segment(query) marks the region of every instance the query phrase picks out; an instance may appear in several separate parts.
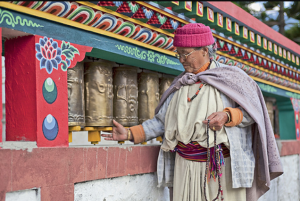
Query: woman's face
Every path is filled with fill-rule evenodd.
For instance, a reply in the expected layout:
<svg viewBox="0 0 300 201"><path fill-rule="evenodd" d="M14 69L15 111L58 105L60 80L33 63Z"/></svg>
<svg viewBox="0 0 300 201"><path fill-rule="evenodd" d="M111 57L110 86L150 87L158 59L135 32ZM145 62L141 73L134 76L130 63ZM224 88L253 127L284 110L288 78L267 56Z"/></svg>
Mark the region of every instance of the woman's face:
<svg viewBox="0 0 300 201"><path fill-rule="evenodd" d="M205 47L204 47L199 50L198 49L196 50L193 48L181 47L177 47L177 52L180 56L180 58L179 60L182 64L185 70L185 72L191 73L195 73L196 72L205 64L211 60L209 60L208 49ZM191 53L189 56L183 56L188 54Z"/></svg>

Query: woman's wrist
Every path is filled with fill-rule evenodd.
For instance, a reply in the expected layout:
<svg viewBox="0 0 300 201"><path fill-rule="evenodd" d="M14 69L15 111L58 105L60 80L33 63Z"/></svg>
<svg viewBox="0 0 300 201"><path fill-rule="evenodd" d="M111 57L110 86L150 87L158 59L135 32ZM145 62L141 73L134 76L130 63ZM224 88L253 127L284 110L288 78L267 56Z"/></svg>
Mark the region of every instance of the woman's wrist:
<svg viewBox="0 0 300 201"><path fill-rule="evenodd" d="M133 141L134 140L133 135L130 129L131 128L128 128L127 133L127 140L129 141Z"/></svg>
<svg viewBox="0 0 300 201"><path fill-rule="evenodd" d="M231 118L229 112L227 112L225 111L226 114L228 118L228 121L224 124L230 123L231 122Z"/></svg>

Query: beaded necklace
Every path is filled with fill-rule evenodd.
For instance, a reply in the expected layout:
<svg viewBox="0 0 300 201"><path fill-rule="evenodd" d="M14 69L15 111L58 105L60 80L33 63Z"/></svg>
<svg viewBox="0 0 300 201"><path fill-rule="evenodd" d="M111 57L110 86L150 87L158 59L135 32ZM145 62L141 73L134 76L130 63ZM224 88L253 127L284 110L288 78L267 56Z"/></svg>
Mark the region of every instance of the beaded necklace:
<svg viewBox="0 0 300 201"><path fill-rule="evenodd" d="M199 93L201 89L201 88L205 85L201 83L198 90L196 92L191 98L187 97L188 102L190 102L195 98L196 98ZM210 62L210 63L207 69L206 70L210 69L211 61Z"/></svg>
<svg viewBox="0 0 300 201"><path fill-rule="evenodd" d="M201 83L198 90L197 91L192 97L192 98L187 97L189 98L187 98L188 102L191 102L199 93L204 84Z"/></svg>
<svg viewBox="0 0 300 201"><path fill-rule="evenodd" d="M220 150L216 144L216 131L214 131L214 142L215 156L215 160L217 164L216 171L216 172L218 179L218 187L219 185L217 196L211 201L213 201L217 200L221 192L221 199L222 201L224 200L222 186L221 187L220 176L220 172L221 168L220 165L219 160L217 160L219 157L219 152L223 151L222 150L220 147ZM207 177L207 173L209 166L210 160L210 156L209 139L209 124L210 120L208 120L207 127L207 157L205 173L204 180L204 190L205 200L208 201L206 193L206 180L208 179Z"/></svg>

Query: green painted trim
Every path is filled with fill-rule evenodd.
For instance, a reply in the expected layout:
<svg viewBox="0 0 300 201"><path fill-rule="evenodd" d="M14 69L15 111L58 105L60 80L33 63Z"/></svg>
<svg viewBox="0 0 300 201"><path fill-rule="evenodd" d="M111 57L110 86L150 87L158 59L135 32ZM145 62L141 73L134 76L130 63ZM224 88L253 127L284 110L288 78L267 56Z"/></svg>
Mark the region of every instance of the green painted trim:
<svg viewBox="0 0 300 201"><path fill-rule="evenodd" d="M32 27L43 27L43 26L30 20L28 20L19 16L20 15L15 16L9 11L8 10L4 10L0 8L0 25L5 19L6 24L11 25L9 26L15 27L17 25Z"/></svg>
<svg viewBox="0 0 300 201"><path fill-rule="evenodd" d="M290 100L286 100L286 101L277 102L278 109L279 113L279 125L280 139L287 140L295 140L296 138L295 132L296 134L295 125L295 121L294 112L291 101Z"/></svg>
<svg viewBox="0 0 300 201"><path fill-rule="evenodd" d="M272 96L275 95L276 98L277 96L279 97L286 98L290 99L291 97L294 98L300 99L300 94L295 93L282 89L266 84L256 81L258 85L263 93L273 94L273 95L271 95L273 98L274 96Z"/></svg>
<svg viewBox="0 0 300 201"><path fill-rule="evenodd" d="M155 71L159 72L173 75L177 76L178 75L183 71L180 70L176 70L171 68L167 68L163 66L159 65L154 62L152 63L147 61L147 59L140 60L136 59L133 59L127 56L105 51L100 49L94 48L93 48L91 52L87 52L86 55L87 56L103 59L116 62L122 64L124 64L141 68Z"/></svg>
<svg viewBox="0 0 300 201"><path fill-rule="evenodd" d="M19 16L24 19L30 20L35 23L44 25L44 27L29 27L18 24L13 29L25 32L30 34L50 37L59 40L66 40L71 43L93 47L93 53L97 48L99 53L92 55L97 58L101 58L122 63L156 71L174 75L180 74L184 69L178 59L172 56L137 45L104 35L91 32L75 28L75 27L63 25L52 21L34 17L29 15L9 10L14 16ZM5 19L0 25L2 27L12 29L11 25L6 23Z"/></svg>

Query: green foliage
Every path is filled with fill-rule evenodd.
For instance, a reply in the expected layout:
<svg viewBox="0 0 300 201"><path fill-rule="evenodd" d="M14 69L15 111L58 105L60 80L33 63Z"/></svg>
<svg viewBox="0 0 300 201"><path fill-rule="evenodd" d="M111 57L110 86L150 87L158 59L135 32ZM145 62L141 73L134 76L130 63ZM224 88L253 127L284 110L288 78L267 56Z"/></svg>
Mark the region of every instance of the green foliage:
<svg viewBox="0 0 300 201"><path fill-rule="evenodd" d="M288 17L293 18L299 20L300 20L300 5L299 1L294 1L290 8L286 10L286 12L288 16Z"/></svg>
<svg viewBox="0 0 300 201"><path fill-rule="evenodd" d="M287 30L286 30L284 35L288 38L292 40L298 44L300 45L300 28L299 24L294 25L292 28L291 28Z"/></svg>
<svg viewBox="0 0 300 201"><path fill-rule="evenodd" d="M256 1L234 1L233 3L240 7L254 16L272 28L275 24L279 26L279 32L284 35L288 38L299 44L300 44L300 29L299 22L297 23L286 23L286 21L284 18L285 13L289 18L293 18L297 20L300 20L300 5L299 1L294 1L292 5L288 8L284 8L283 3L283 1L267 1L263 4L265 8L265 10L256 12L258 11L251 10L248 6L250 4ZM279 13L276 19L271 18L266 12L266 11L273 10L277 7L279 8ZM285 31L285 26L290 24L294 24L293 25L290 29L286 30Z"/></svg>

